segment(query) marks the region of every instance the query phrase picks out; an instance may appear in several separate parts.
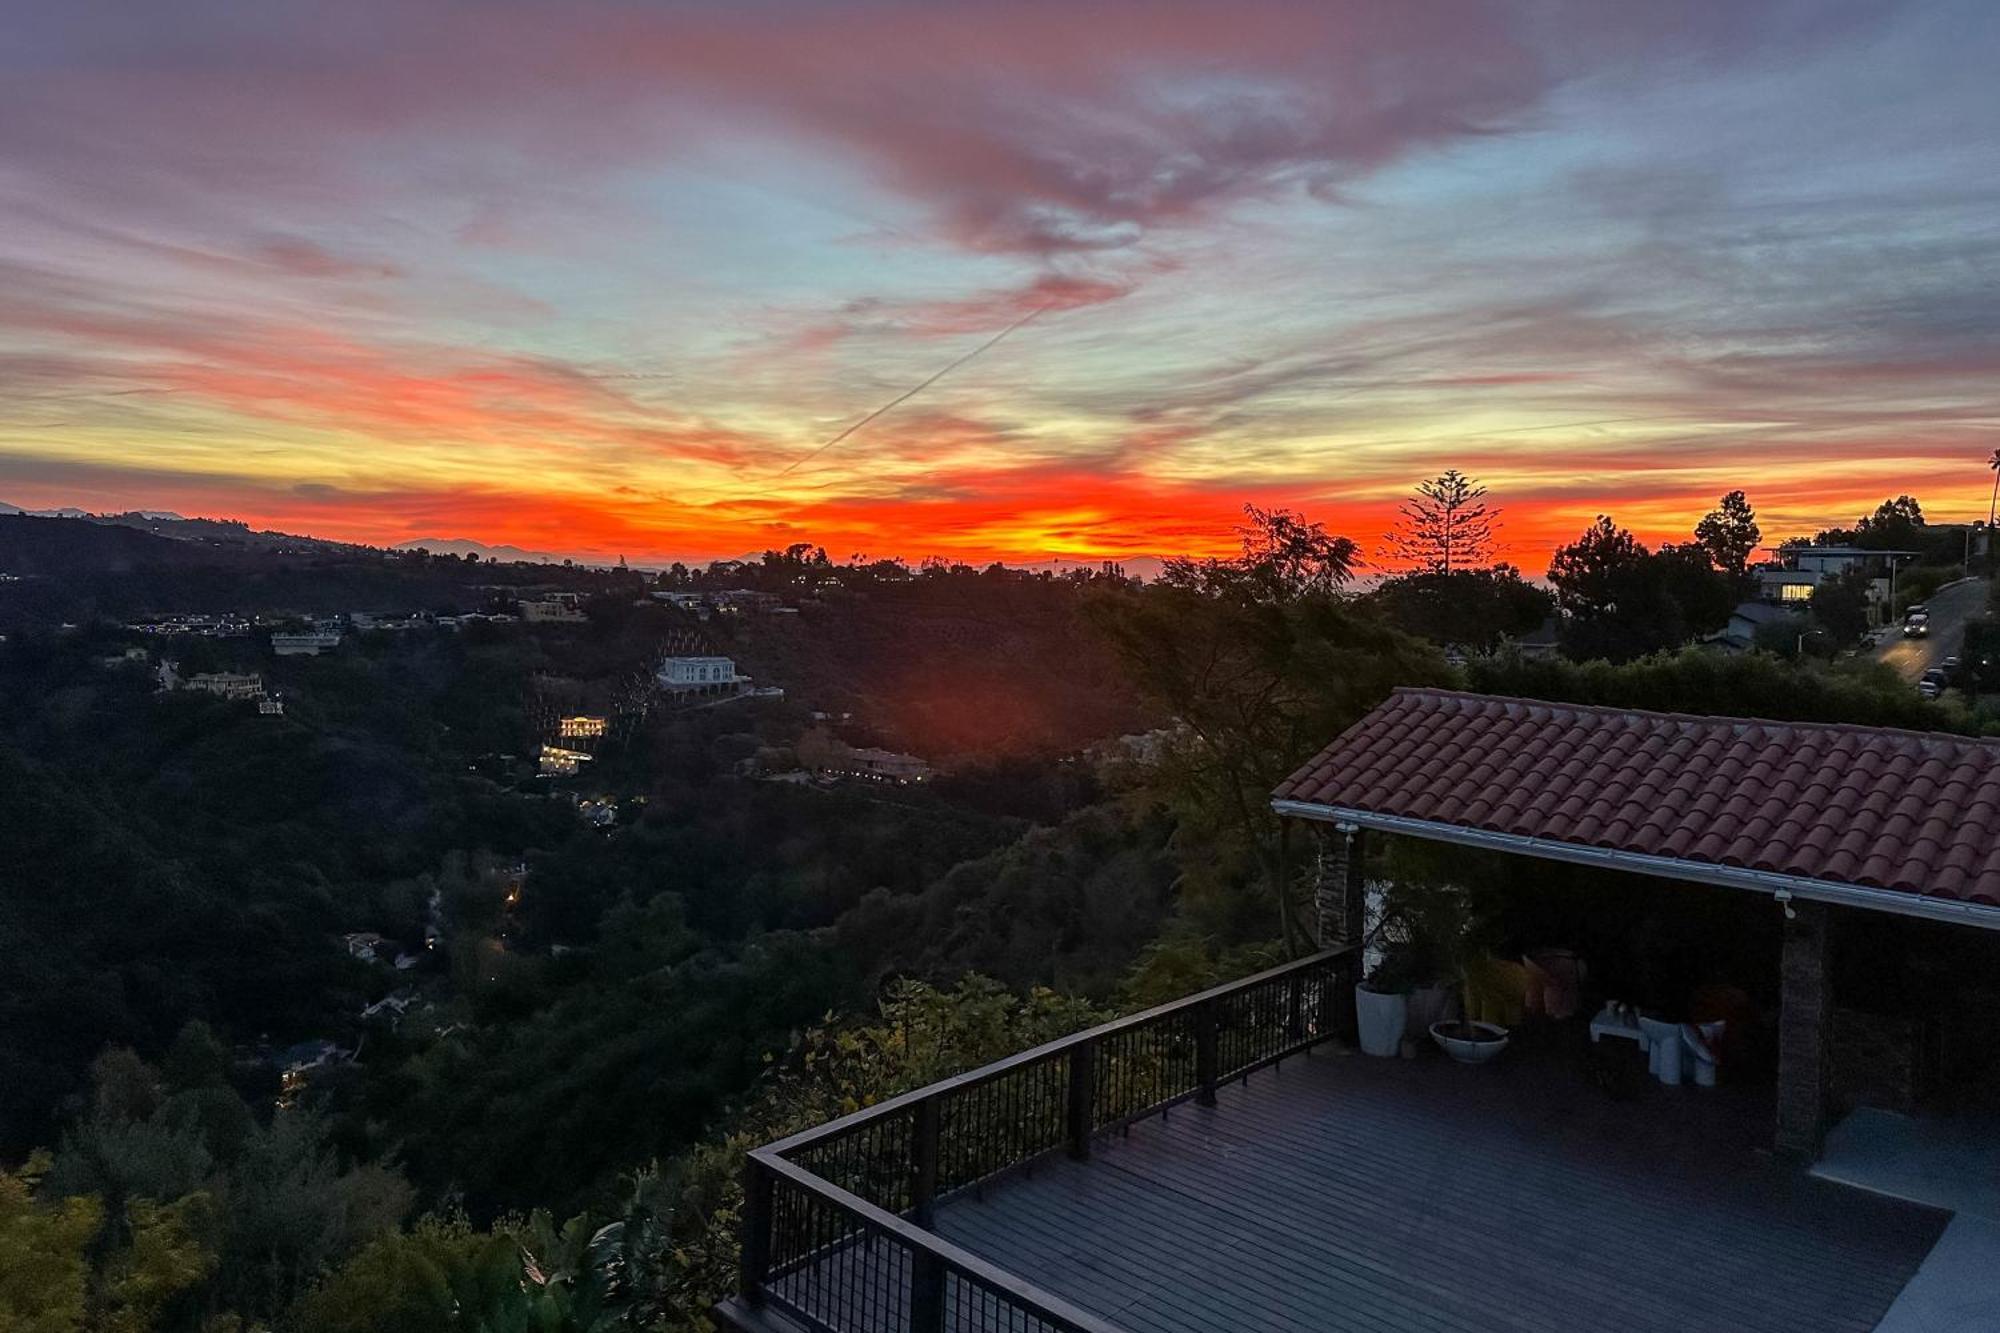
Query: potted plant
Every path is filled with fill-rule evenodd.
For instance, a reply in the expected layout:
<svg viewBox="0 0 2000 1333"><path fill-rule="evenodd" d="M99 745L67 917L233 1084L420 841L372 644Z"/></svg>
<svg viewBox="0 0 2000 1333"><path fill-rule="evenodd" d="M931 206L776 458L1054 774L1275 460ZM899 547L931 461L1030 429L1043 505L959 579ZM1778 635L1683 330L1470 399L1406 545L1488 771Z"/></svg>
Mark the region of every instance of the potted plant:
<svg viewBox="0 0 2000 1333"><path fill-rule="evenodd" d="M1435 1022L1430 1029L1431 1037L1445 1053L1461 1063L1482 1064L1498 1055L1509 1043L1509 1031L1501 1025L1466 1019Z"/></svg>
<svg viewBox="0 0 2000 1333"><path fill-rule="evenodd" d="M1385 951L1380 961L1355 988L1358 1041L1362 1051L1369 1055L1391 1057L1398 1055L1408 1026L1409 996L1413 988L1412 956L1406 948L1392 946Z"/></svg>
<svg viewBox="0 0 2000 1333"><path fill-rule="evenodd" d="M1466 977L1486 955L1486 935L1470 891L1441 877L1414 875L1396 883L1385 899L1383 935L1401 941L1421 987L1413 987L1406 1014L1410 1034L1420 1040L1425 1034L1454 1059L1467 1063L1484 1063L1505 1048L1508 1035L1504 1027L1460 1018L1455 1002L1465 987Z"/></svg>
<svg viewBox="0 0 2000 1333"><path fill-rule="evenodd" d="M1461 943L1467 931L1467 910L1462 891L1450 886L1420 880L1396 881L1385 894L1377 936L1386 952L1396 953L1409 982L1406 1037L1422 1042L1432 1024L1453 1016L1459 983Z"/></svg>

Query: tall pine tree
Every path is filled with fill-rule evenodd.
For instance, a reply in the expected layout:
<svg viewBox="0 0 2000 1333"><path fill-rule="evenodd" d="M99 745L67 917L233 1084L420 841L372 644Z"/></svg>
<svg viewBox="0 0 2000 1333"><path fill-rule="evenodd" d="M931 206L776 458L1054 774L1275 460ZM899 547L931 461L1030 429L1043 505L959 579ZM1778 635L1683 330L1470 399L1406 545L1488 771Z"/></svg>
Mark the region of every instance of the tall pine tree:
<svg viewBox="0 0 2000 1333"><path fill-rule="evenodd" d="M1413 496L1399 507L1400 518L1388 534L1389 555L1424 572L1446 574L1486 565L1493 558L1499 508L1485 504L1486 488L1454 468L1435 478L1419 483Z"/></svg>

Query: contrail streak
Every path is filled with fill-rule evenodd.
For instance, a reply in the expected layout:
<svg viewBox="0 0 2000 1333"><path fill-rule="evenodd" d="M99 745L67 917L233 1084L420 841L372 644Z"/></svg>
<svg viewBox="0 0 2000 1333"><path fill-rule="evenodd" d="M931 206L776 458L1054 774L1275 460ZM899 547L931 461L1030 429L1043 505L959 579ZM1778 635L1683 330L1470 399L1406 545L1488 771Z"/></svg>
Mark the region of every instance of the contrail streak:
<svg viewBox="0 0 2000 1333"><path fill-rule="evenodd" d="M956 359L917 385L861 418L808 454L794 461L775 475L780 477L788 475L800 466L817 458L861 429L934 384L951 372L993 347L1010 334L1028 323L1051 307L1044 305L1034 309L1001 330L985 342Z"/></svg>

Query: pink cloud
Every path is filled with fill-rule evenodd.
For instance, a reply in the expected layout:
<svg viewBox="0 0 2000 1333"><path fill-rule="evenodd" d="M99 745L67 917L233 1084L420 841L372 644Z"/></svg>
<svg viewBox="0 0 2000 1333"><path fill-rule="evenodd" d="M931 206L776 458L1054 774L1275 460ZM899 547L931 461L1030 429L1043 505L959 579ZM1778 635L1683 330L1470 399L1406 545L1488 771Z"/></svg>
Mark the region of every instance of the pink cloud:
<svg viewBox="0 0 2000 1333"><path fill-rule="evenodd" d="M968 249L1044 253L1111 248L1289 178L1320 185L1372 169L1414 148L1490 130L1533 107L1551 78L1504 10L1478 0L1192 3L1187 0L1121 0L1076 6L1022 4L681 7L451 6L366 1L337 9L270 7L249 23L238 9L197 10L157 29L126 9L88 6L43 20L51 61L13 74L0 96L4 140L82 193L141 205L212 188L312 197L377 189L383 158L425 140L482 144L450 168L472 174L535 161L541 179L626 165L759 128L832 147L932 212L938 235Z"/></svg>

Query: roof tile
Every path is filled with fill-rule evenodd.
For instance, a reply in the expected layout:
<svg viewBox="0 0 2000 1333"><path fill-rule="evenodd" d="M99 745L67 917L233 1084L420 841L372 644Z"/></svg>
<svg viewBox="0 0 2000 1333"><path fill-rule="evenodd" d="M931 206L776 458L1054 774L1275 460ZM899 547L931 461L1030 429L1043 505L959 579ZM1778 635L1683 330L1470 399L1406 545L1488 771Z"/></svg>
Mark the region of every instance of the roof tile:
<svg viewBox="0 0 2000 1333"><path fill-rule="evenodd" d="M1891 729L1642 712L1425 689L1404 689L1350 728L1277 788L1276 797L1346 809L1462 823L1467 826L1713 865L1746 866L1836 882L2000 904L2000 742Z"/></svg>

